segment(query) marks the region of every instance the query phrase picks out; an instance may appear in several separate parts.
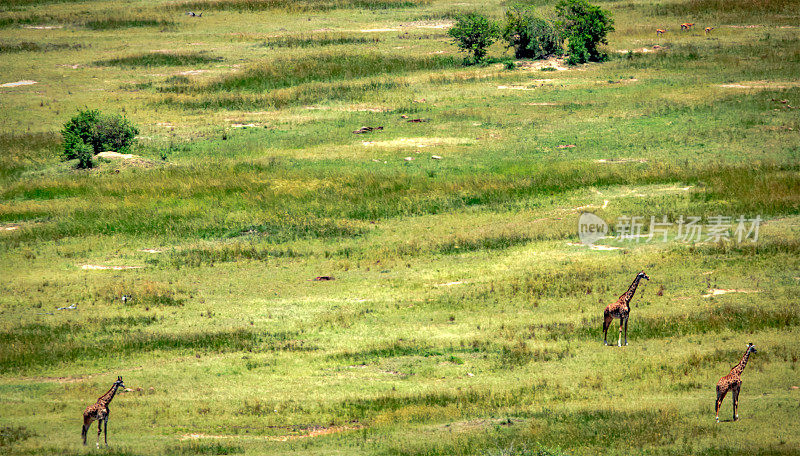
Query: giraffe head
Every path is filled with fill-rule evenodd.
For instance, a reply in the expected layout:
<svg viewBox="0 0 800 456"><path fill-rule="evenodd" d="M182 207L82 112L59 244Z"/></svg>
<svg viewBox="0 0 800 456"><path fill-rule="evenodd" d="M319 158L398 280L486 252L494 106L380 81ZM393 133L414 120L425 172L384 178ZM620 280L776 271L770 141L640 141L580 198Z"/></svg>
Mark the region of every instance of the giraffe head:
<svg viewBox="0 0 800 456"><path fill-rule="evenodd" d="M650 280L648 276L646 275L644 271L642 271L638 273L637 278L640 279L644 278L645 279L649 281Z"/></svg>
<svg viewBox="0 0 800 456"><path fill-rule="evenodd" d="M121 377L122 376L118 376L117 380L113 384L124 389L125 387L125 386Z"/></svg>
<svg viewBox="0 0 800 456"><path fill-rule="evenodd" d="M748 344L747 348L749 353L757 353L757 351L753 343L748 343Z"/></svg>

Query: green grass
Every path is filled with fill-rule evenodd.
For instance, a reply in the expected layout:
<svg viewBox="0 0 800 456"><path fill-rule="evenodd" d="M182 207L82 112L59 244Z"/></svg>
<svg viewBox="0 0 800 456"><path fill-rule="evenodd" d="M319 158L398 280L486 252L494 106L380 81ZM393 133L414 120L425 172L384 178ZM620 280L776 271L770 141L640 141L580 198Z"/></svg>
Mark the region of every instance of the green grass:
<svg viewBox="0 0 800 456"><path fill-rule="evenodd" d="M174 66L198 65L221 61L221 59L199 53L173 53L151 52L104 60L95 62L96 65L105 66L116 66L128 68L143 67Z"/></svg>
<svg viewBox="0 0 800 456"><path fill-rule="evenodd" d="M0 43L0 53L36 52L42 52L73 49L72 50L82 49L83 45L79 44L55 43L41 43L25 41L20 42L10 43Z"/></svg>
<svg viewBox="0 0 800 456"><path fill-rule="evenodd" d="M292 36L287 36L269 37L259 45L270 48L299 48L318 47L334 45L355 44L372 44L379 43L380 39L376 37L371 37L340 35L334 35L322 34L324 35Z"/></svg>
<svg viewBox="0 0 800 456"><path fill-rule="evenodd" d="M508 72L503 42L490 47L488 64L466 67L445 31L458 12L477 8L502 19L505 2L216 1L155 3L136 0L127 3L34 1L1 3L2 83L34 79L36 84L4 87L0 142L0 453L12 455L85 454L77 431L81 413L121 375L130 390L114 397L109 428L110 455L310 454L445 455L787 455L800 453L797 390L800 272L799 41L796 36L797 10L792 2L600 2L613 13L617 31L609 36L609 62L565 69L557 62L527 62ZM123 114L142 131L131 151L143 160L105 159L86 172L60 160L62 124L85 106ZM680 242L614 240L619 216L642 216L648 234L650 216L762 216L758 241ZM748 341L759 347L744 372L738 422L713 423L714 384L739 360ZM627 347L602 345L602 312L642 269L650 275L632 300ZM582 211L592 211L610 224L610 237L599 241L608 251L581 246L575 224ZM384 128L367 134L352 133L363 126ZM535 1L545 15L555 2ZM677 29L686 21L698 23L691 32ZM729 397L720 418L732 417Z"/></svg>
<svg viewBox="0 0 800 456"><path fill-rule="evenodd" d="M411 8L427 4L428 0L303 0L299 1L283 0L190 0L175 2L167 7L173 10L222 10L245 11L250 12L268 10L277 10L295 13L320 11L321 12L345 8L354 8L370 10L377 10Z"/></svg>

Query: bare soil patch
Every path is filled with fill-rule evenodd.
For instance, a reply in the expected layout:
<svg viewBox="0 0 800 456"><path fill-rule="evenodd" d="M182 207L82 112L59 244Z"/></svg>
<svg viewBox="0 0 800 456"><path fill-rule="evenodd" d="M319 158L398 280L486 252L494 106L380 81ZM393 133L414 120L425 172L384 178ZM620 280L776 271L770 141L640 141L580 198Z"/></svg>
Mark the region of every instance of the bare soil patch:
<svg viewBox="0 0 800 456"><path fill-rule="evenodd" d="M289 441L316 437L353 430L361 429L364 426L356 425L351 426L340 426L324 427L322 426L304 430L301 434L291 434L264 436L242 435L216 435L199 433L182 435L178 440L213 439L218 439L245 438L284 442Z"/></svg>
<svg viewBox="0 0 800 456"><path fill-rule="evenodd" d="M145 266L116 266L100 265L86 264L81 266L81 269L88 270L121 270L136 269L140 269Z"/></svg>
<svg viewBox="0 0 800 456"><path fill-rule="evenodd" d="M37 81L31 80L20 80L22 81L11 82L0 84L0 87L13 87L29 85L37 84Z"/></svg>
<svg viewBox="0 0 800 456"><path fill-rule="evenodd" d="M553 68L557 71L565 71L571 68L565 64L565 60L562 58L558 58L554 57L549 59L533 61L527 61L519 62L517 65L518 68L531 71L532 70L538 71L544 68Z"/></svg>
<svg viewBox="0 0 800 456"><path fill-rule="evenodd" d="M734 89L785 89L789 88L800 87L800 82L796 81L783 81L779 82L775 81L745 81L738 83L720 84L718 87Z"/></svg>
<svg viewBox="0 0 800 456"><path fill-rule="evenodd" d="M707 294L703 295L703 297L710 297L724 294L733 293L757 293L761 291L758 290L734 289L709 289Z"/></svg>
<svg viewBox="0 0 800 456"><path fill-rule="evenodd" d="M472 142L472 140L468 138L446 137L421 137L419 138L398 138L393 140L379 141L363 141L362 144L367 147L414 147L418 148L431 147L443 145L453 145L466 144Z"/></svg>
<svg viewBox="0 0 800 456"><path fill-rule="evenodd" d="M151 167L158 166L158 162L144 158L134 154L126 154L110 151L98 153L97 157L112 161L116 161L127 166L142 167Z"/></svg>

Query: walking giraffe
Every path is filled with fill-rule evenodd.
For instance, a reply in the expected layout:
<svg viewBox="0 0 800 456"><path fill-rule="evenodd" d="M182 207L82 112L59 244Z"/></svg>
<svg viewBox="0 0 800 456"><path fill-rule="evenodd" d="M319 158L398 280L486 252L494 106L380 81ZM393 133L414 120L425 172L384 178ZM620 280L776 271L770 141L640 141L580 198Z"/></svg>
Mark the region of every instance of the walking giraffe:
<svg viewBox="0 0 800 456"><path fill-rule="evenodd" d="M106 447L108 446L107 441L107 425L109 413L109 405L116 393L119 387L125 388L123 381L119 375L117 379L106 393L97 399L96 403L86 408L83 414L83 421L82 434L83 444L86 445L87 433L92 422L98 420L97 447L99 449L99 439L102 427L104 431L104 439Z"/></svg>
<svg viewBox="0 0 800 456"><path fill-rule="evenodd" d="M618 318L620 319L618 346L622 347L622 334L624 325L624 345L628 346L627 339L627 327L630 308L629 304L636 290L641 279L643 278L649 281L649 277L641 270L637 275L626 292L619 297L617 301L607 306L604 311L604 322L603 326L604 344L608 346L607 339L607 331L613 319Z"/></svg>
<svg viewBox="0 0 800 456"><path fill-rule="evenodd" d="M742 381L741 375L747 363L751 353L756 353L757 351L753 344L749 343L745 353L739 363L731 369L730 373L720 379L716 386L717 398L715 404L716 422L719 423L719 411L722 402L728 391L732 391L733 409L733 420L738 421L738 399Z"/></svg>

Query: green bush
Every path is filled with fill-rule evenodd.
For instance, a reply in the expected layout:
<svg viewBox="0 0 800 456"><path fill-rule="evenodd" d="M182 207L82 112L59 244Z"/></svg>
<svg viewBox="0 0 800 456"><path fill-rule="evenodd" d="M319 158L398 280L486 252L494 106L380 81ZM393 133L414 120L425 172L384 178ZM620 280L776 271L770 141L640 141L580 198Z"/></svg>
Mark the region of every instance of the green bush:
<svg viewBox="0 0 800 456"><path fill-rule="evenodd" d="M597 48L601 44L607 44L607 34L614 31L613 22L610 13L597 6L589 4L586 0L561 0L556 6L556 12L559 19L558 24L562 31L563 35L569 42L568 49L569 58L568 62L572 64L583 63L589 61L604 61L608 56Z"/></svg>
<svg viewBox="0 0 800 456"><path fill-rule="evenodd" d="M79 110L78 114L66 122L61 132L64 142L64 159L69 160L79 158L79 153L83 152L83 146L87 145L91 147L93 154L109 150L120 152L128 151L139 131L131 122L121 115L104 115L98 110L90 110Z"/></svg>
<svg viewBox="0 0 800 456"><path fill-rule="evenodd" d="M78 160L76 167L80 169L87 169L92 168L94 164L93 161L94 151L92 147L81 140L80 142L74 145L73 153Z"/></svg>
<svg viewBox="0 0 800 456"><path fill-rule="evenodd" d="M569 40L567 53L568 55L566 63L570 65L575 65L588 62L592 58L586 47L585 43L581 37L574 37Z"/></svg>
<svg viewBox="0 0 800 456"><path fill-rule="evenodd" d="M503 32L503 38L509 43L508 47L514 48L516 58L528 58L539 59L546 58L552 55L561 55L563 51L563 39L560 32L553 24L542 18L535 16L533 8L515 7L506 11L506 22Z"/></svg>
<svg viewBox="0 0 800 456"><path fill-rule="evenodd" d="M472 12L459 16L455 24L447 33L453 38L455 43L461 50L472 54L472 63L479 63L485 58L488 47L495 42L500 35L500 31L498 25L493 21L481 14Z"/></svg>

